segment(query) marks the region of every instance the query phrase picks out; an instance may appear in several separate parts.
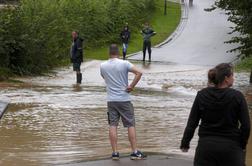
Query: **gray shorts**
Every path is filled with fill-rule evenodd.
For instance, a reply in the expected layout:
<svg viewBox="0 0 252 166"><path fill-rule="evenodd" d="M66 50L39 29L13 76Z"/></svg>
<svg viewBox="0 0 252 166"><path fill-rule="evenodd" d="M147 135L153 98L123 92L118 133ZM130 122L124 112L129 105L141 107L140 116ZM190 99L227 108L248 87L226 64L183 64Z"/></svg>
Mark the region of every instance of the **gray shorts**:
<svg viewBox="0 0 252 166"><path fill-rule="evenodd" d="M123 124L123 126L128 128L130 127L134 127L135 125L134 109L132 103L129 101L125 101L127 102L109 102L107 103L108 107L108 122L110 126L118 126L118 125L120 118L121 117Z"/></svg>

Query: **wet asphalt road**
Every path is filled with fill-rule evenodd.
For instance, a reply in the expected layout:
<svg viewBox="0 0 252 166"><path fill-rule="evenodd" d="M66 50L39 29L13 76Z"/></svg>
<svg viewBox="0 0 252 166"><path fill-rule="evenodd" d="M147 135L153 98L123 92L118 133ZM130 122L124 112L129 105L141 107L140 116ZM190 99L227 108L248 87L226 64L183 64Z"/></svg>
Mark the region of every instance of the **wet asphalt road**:
<svg viewBox="0 0 252 166"><path fill-rule="evenodd" d="M227 21L227 17L224 12L225 11L217 10L210 12L203 11L204 9L209 8L214 4L215 0L194 0L193 6L188 6L188 0L185 0L185 5L181 5L183 9L181 22L179 26L175 32L167 39L168 43L160 47L158 46L152 49L152 61L170 62L188 65L188 64L199 65L215 65L222 62L231 62L235 60L238 53L236 52L231 53L227 51L237 47L239 45L231 44L224 44L224 42L230 40L232 35L227 34L231 31L230 27L234 25ZM142 52L139 52L130 57L129 59L136 60L142 60Z"/></svg>

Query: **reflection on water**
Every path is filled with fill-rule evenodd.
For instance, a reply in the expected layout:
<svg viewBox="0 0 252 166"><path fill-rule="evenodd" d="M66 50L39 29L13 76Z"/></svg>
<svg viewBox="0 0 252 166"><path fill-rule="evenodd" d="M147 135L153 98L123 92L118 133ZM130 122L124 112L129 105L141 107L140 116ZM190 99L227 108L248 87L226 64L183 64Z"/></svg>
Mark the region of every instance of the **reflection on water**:
<svg viewBox="0 0 252 166"><path fill-rule="evenodd" d="M106 110L106 95L103 81L100 77L99 72L99 61L92 61L84 65L84 80L81 86L73 85L75 81L74 75L69 68L58 71L55 76L23 79L30 84L23 87L18 86L7 86L0 88L1 97L10 98L11 104L0 124L0 165L34 165L47 165L68 163L81 161L110 155L111 149L108 138ZM137 125L137 134L139 147L145 151L162 152L176 154L181 154L189 157L193 156L197 139L197 135L193 140L190 152L186 154L182 154L178 148L191 106L197 91L206 85L206 72L209 67L169 65L159 64L137 64L144 72L143 77L138 87L132 94L132 98L135 109ZM247 94L248 99L251 99L252 93L248 91L248 73L236 74L237 81L235 87ZM126 130L120 126L119 131L119 152L129 153L130 151ZM248 151L248 162L251 162L251 151Z"/></svg>

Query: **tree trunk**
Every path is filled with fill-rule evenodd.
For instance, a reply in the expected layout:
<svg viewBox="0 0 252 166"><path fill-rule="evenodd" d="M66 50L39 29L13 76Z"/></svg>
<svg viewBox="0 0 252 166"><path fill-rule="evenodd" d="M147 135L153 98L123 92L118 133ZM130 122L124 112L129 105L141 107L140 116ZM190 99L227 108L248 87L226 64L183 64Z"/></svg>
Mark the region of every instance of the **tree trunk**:
<svg viewBox="0 0 252 166"><path fill-rule="evenodd" d="M251 71L250 78L250 82L252 85L252 68Z"/></svg>

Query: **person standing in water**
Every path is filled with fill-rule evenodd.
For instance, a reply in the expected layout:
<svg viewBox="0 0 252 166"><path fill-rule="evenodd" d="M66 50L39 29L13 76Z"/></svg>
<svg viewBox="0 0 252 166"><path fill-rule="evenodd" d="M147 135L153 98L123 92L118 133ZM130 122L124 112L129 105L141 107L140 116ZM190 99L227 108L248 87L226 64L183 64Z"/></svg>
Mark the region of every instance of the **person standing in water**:
<svg viewBox="0 0 252 166"><path fill-rule="evenodd" d="M119 160L119 154L117 146L117 129L120 118L122 119L123 126L128 129L128 136L132 151L130 158L133 160L140 159L144 159L147 157L142 152L137 149L137 143L136 136L135 123L134 108L131 102L130 93L134 88L141 78L142 74L134 65L127 61L119 59L119 49L116 44L112 44L109 49L109 59L101 64L100 69L100 74L104 79L106 84L107 96L108 117L109 129L109 135L110 141L112 148L113 153L112 154L112 160ZM128 85L128 77L129 71L135 75L133 81Z"/></svg>
<svg viewBox="0 0 252 166"><path fill-rule="evenodd" d="M73 64L73 71L76 71L76 76L77 84L81 84L82 80L82 75L80 67L81 67L81 63L83 62L83 39L79 37L79 36L78 32L74 31L72 33L72 44L70 53L71 57L70 56L71 61Z"/></svg>
<svg viewBox="0 0 252 166"><path fill-rule="evenodd" d="M231 88L234 82L233 67L227 63L218 64L215 68L209 70L208 77L208 87L203 89L198 92L192 107L182 140L180 148L183 152L187 152L190 147L190 142L193 137L196 128L199 126L198 135L199 135L199 139L194 158L194 166L245 166L245 157L246 147L250 133L250 121L247 103L242 93L236 90Z"/></svg>

